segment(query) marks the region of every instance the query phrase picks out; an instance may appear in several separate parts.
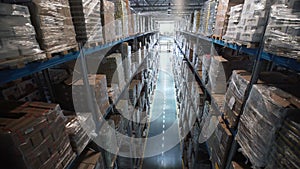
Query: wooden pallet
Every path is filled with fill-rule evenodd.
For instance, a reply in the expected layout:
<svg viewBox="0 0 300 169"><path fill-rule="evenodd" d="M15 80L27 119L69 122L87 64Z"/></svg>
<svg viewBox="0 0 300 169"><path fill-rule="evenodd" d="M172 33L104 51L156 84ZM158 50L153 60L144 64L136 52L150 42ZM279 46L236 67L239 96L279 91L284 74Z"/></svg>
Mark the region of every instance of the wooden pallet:
<svg viewBox="0 0 300 169"><path fill-rule="evenodd" d="M99 42L87 42L84 46L84 48L90 48L98 46L103 45L103 41Z"/></svg>
<svg viewBox="0 0 300 169"><path fill-rule="evenodd" d="M48 52L50 51L47 51L46 53L46 57L49 59L57 55L66 55L66 54L74 52L79 51L79 49L77 45L72 45L74 46L71 46L63 48L63 50L57 50Z"/></svg>
<svg viewBox="0 0 300 169"><path fill-rule="evenodd" d="M25 67L25 65L31 62L44 60L46 57L45 53L39 53L39 54L23 56L14 57L12 58L0 59L0 70L7 69L16 69Z"/></svg>
<svg viewBox="0 0 300 169"><path fill-rule="evenodd" d="M247 48L258 48L259 47L259 43L255 42L249 42L239 41L234 42L239 46L243 46Z"/></svg>
<svg viewBox="0 0 300 169"><path fill-rule="evenodd" d="M221 35L214 35L216 34L212 35L212 38L218 40L223 40Z"/></svg>

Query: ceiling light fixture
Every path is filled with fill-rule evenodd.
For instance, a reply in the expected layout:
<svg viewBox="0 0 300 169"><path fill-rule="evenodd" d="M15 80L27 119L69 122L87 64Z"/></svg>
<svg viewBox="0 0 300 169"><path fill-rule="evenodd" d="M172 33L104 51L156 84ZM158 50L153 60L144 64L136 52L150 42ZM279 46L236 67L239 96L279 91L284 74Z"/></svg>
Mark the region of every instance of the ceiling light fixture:
<svg viewBox="0 0 300 169"><path fill-rule="evenodd" d="M168 15L172 14L171 13L171 3L169 1L167 12Z"/></svg>

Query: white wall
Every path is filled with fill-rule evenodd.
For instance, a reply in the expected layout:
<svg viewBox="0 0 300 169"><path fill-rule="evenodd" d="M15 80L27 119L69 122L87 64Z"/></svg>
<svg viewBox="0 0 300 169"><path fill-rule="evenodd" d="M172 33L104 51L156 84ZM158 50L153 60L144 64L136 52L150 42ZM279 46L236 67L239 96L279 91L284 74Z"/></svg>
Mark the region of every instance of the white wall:
<svg viewBox="0 0 300 169"><path fill-rule="evenodd" d="M160 33L163 34L174 35L175 29L175 25L174 21L160 21L159 23L158 21L159 29Z"/></svg>

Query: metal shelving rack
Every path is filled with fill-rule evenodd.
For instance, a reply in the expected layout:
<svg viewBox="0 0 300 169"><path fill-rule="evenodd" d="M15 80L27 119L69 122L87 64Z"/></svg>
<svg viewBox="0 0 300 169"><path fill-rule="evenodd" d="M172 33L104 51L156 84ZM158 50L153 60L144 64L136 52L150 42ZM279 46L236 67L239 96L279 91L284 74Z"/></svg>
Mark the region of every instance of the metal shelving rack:
<svg viewBox="0 0 300 169"><path fill-rule="evenodd" d="M294 71L298 73L300 72L300 61L296 59L279 56L272 54L263 51L263 36L260 42L260 46L257 48L248 48L244 46L240 46L236 44L230 43L220 40L209 38L202 35L194 34L189 32L183 31L178 31L176 32L187 37L187 39L192 37L197 39L197 45L199 40L203 40L208 42L212 44L212 46L216 44L221 46L225 48L228 48L247 54L256 58L255 66L254 66L252 74L251 84L247 90L246 98L249 93L251 89L252 85L256 83L259 72L258 69L259 69L261 60L263 60L271 62L275 65L289 69ZM216 103L213 96L205 86L200 76L197 71L187 57L181 47L179 42L175 40L176 44L180 50L188 64L191 69L195 75L196 78L199 82L207 95L211 100L211 104L218 107ZM237 141L233 139L227 160L226 165L226 169L230 168L230 163L233 157L237 150L238 146ZM238 130L231 131L234 138ZM219 110L219 113L223 114L223 112ZM206 145L206 147L208 152L210 151Z"/></svg>
<svg viewBox="0 0 300 169"><path fill-rule="evenodd" d="M242 52L251 56L253 56L257 55L259 51L258 50L257 48L248 48L244 46L240 46L236 44L226 42L222 40L218 40L210 38L200 35L194 34L189 32L181 31L177 31L180 32L182 34L205 40L214 44L221 45L221 46ZM261 59L272 62L277 65L280 66L300 72L300 62L296 59L279 56L262 51Z"/></svg>
<svg viewBox="0 0 300 169"><path fill-rule="evenodd" d="M20 78L39 72L48 68L71 61L77 59L80 55L80 51L76 51L78 52L72 52L65 55L58 55L46 61L34 62L28 64L24 67L19 69L12 69L4 70L0 71L0 77L1 77L0 81L0 85ZM91 54L108 48L124 42L139 38L144 36L149 35L156 33L156 31L150 31L152 32L148 32L139 34L132 36L127 37L119 40L108 43L94 47L88 48L84 48L82 49L85 55Z"/></svg>
<svg viewBox="0 0 300 169"><path fill-rule="evenodd" d="M27 64L22 68L16 69L9 69L0 71L0 85L10 82L23 77L31 75L38 72L43 71L54 66L58 65L77 59L81 59L83 63L81 66L85 74L83 77L85 83L88 83L87 78L87 68L85 64L85 55L92 54L101 51L110 47L113 47L124 42L132 40L136 40L137 38L154 35L158 32L156 31L150 31L148 32L142 33L132 36L126 37L122 39L101 45L93 47L88 48L84 48L79 51L69 53L65 55L58 55L46 61L34 62ZM132 76L126 84L124 88L120 94L117 98L115 103L111 104L103 116L104 119L107 118L112 111L115 105L117 104L125 90L130 84L130 83L134 77ZM73 167L75 161L79 158L79 154L67 167L68 169ZM139 69L148 57L148 54L139 66L136 71L140 70ZM102 123L97 125L97 129L101 129ZM155 43L154 42L150 47L152 49ZM115 164L116 157L113 162ZM91 110L96 111L92 108L91 106ZM90 143L93 141L91 140L88 142ZM92 104L92 102L90 106L94 105ZM87 90L88 92L88 86Z"/></svg>

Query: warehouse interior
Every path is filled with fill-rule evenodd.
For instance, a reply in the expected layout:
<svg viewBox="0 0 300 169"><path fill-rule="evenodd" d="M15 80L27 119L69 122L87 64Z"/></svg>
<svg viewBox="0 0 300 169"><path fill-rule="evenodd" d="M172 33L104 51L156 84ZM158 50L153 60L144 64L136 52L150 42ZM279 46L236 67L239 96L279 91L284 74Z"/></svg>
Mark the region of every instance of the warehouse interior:
<svg viewBox="0 0 300 169"><path fill-rule="evenodd" d="M8 169L203 169L296 169L300 167L300 0L104 0L0 0L0 136L1 168Z"/></svg>

